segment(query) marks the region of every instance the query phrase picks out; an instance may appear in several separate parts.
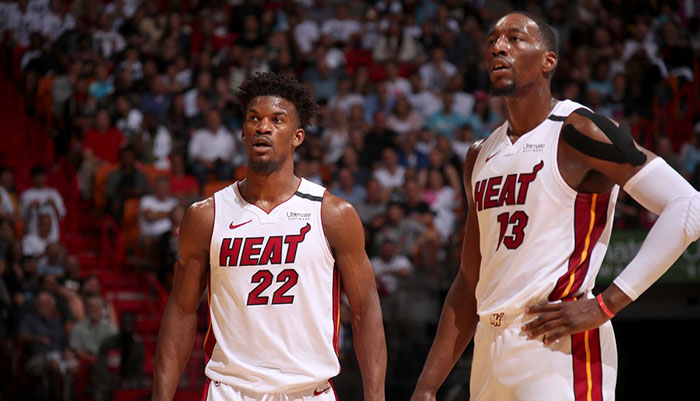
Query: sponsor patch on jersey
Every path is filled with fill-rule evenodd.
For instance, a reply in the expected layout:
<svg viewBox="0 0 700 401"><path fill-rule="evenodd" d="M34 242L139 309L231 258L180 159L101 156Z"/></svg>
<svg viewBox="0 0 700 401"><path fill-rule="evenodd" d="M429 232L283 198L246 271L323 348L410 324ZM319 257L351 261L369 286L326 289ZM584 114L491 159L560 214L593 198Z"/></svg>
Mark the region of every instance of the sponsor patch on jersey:
<svg viewBox="0 0 700 401"><path fill-rule="evenodd" d="M311 218L311 213L309 212L294 212L288 211L286 215L287 219L290 221L309 221Z"/></svg>
<svg viewBox="0 0 700 401"><path fill-rule="evenodd" d="M542 152L545 148L545 144L532 144L528 143L523 146L522 151L524 153L538 152Z"/></svg>

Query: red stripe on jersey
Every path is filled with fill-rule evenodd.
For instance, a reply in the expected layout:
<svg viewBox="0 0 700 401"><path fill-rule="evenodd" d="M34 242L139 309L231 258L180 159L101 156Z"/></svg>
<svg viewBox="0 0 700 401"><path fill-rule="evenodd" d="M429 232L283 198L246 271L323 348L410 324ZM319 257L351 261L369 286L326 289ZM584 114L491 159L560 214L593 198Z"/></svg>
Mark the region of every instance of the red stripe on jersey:
<svg viewBox="0 0 700 401"><path fill-rule="evenodd" d="M206 334L203 341L203 345L205 362L205 366L209 361L213 352L214 347L216 343L216 339L214 334L212 333L211 302L211 278L209 277L207 281L207 308L209 312L207 316L209 320L208 327Z"/></svg>
<svg viewBox="0 0 700 401"><path fill-rule="evenodd" d="M572 336L572 350L574 385L575 401L602 401L602 371L601 358L600 335L599 329L596 329L576 334Z"/></svg>
<svg viewBox="0 0 700 401"><path fill-rule="evenodd" d="M202 396L201 401L207 401L209 390L210 385L211 381L208 377L205 382L205 383Z"/></svg>
<svg viewBox="0 0 700 401"><path fill-rule="evenodd" d="M549 301L556 301L577 294L587 274L593 249L605 228L607 221L607 214L611 191L600 194L585 194L579 193L576 198L574 208L574 223L575 245L569 260L567 272L559 278L555 287L549 297Z"/></svg>
<svg viewBox="0 0 700 401"><path fill-rule="evenodd" d="M339 352L339 336L340 314L340 309L339 305L340 301L340 283L339 270L334 266L333 277L333 289L332 300L333 304L332 309L333 326L334 330L333 333L333 346L337 356Z"/></svg>

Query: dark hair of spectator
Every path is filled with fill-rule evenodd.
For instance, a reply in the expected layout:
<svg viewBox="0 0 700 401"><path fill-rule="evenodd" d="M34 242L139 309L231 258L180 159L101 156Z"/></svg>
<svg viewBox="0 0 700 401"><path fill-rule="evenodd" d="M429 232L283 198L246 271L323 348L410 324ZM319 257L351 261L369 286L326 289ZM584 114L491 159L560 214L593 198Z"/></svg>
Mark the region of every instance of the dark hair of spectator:
<svg viewBox="0 0 700 401"><path fill-rule="evenodd" d="M31 168L30 175L32 177L36 177L37 175L46 174L46 168L45 168L41 166L34 166Z"/></svg>
<svg viewBox="0 0 700 401"><path fill-rule="evenodd" d="M295 106L298 119L301 127L309 126L311 119L315 116L318 106L310 90L295 79L288 76L269 72L271 73L260 73L245 80L240 86L236 96L241 107L243 114L246 114L248 106L254 98L262 96L273 96L282 98L290 102Z"/></svg>

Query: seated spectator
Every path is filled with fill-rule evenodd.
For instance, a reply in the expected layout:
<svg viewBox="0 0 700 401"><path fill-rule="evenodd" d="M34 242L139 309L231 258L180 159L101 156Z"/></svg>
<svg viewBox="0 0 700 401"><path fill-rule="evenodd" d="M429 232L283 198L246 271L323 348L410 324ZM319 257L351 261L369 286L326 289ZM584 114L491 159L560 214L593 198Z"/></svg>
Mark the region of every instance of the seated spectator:
<svg viewBox="0 0 700 401"><path fill-rule="evenodd" d="M217 179L222 181L231 179L233 170L231 162L236 150L233 136L221 123L219 112L215 110L210 110L207 116L207 127L195 132L189 144L188 153L193 173L202 188L207 180L210 173L216 174Z"/></svg>
<svg viewBox="0 0 700 401"><path fill-rule="evenodd" d="M66 257L65 264L64 275L62 280L62 284L68 289L76 292L80 289L82 282L80 275L80 262L76 255L69 255Z"/></svg>
<svg viewBox="0 0 700 401"><path fill-rule="evenodd" d="M120 150L120 163L118 168L110 173L106 180L105 189L105 195L108 202L107 209L116 219L121 220L124 202L129 199L139 198L149 191L149 184L146 176L136 165L136 154L133 147L127 145Z"/></svg>
<svg viewBox="0 0 700 401"><path fill-rule="evenodd" d="M473 130L469 124L465 124L458 128L455 132L455 138L452 142L452 149L454 153L458 158L461 163L464 163L469 149L475 141L474 134Z"/></svg>
<svg viewBox="0 0 700 401"><path fill-rule="evenodd" d="M171 103L171 96L167 92L167 83L165 75L157 75L153 81L150 92L148 92L142 95L139 105L139 110L145 115L150 113L155 115L160 119L165 118Z"/></svg>
<svg viewBox="0 0 700 401"><path fill-rule="evenodd" d="M454 138L456 130L468 122L467 116L461 114L454 109L454 96L451 92L447 92L442 95L443 102L443 106L441 110L436 112L429 117L426 122L426 126L430 129L441 135L445 136L450 139Z"/></svg>
<svg viewBox="0 0 700 401"><path fill-rule="evenodd" d="M392 19L385 34L381 36L376 46L373 50L373 59L379 62L390 61L399 61L402 63L411 63L415 61L421 53L421 46L402 26L399 19Z"/></svg>
<svg viewBox="0 0 700 401"><path fill-rule="evenodd" d="M154 185L154 193L141 198L139 206L139 222L141 241L143 247L144 253L151 268L158 268L160 262L158 244L160 236L169 231L172 227L170 216L171 211L179 204L174 197L170 196L169 177L158 177Z"/></svg>
<svg viewBox="0 0 700 401"><path fill-rule="evenodd" d="M398 99L400 97L406 97L411 94L412 90L411 84L409 80L399 75L399 68L395 61L389 61L385 65L387 76L385 81L389 92L392 96Z"/></svg>
<svg viewBox="0 0 700 401"><path fill-rule="evenodd" d="M21 195L19 203L19 210L25 221L24 229L26 233L32 234L38 232L38 223L40 214L48 214L51 218L51 231L48 237L50 241L54 242L59 240L59 220L65 216L66 212L62 196L56 189L46 186L47 175L46 170L42 167L33 167L31 171L32 186L24 191Z"/></svg>
<svg viewBox="0 0 700 401"><path fill-rule="evenodd" d="M213 85L211 73L205 70L198 73L196 80L196 87L189 90L184 94L184 114L189 119L195 117L200 111L197 100L199 94L204 95L213 89Z"/></svg>
<svg viewBox="0 0 700 401"><path fill-rule="evenodd" d="M346 4L338 3L335 7L335 18L327 19L321 26L321 34L330 36L334 42L347 43L353 35L361 31L362 27L358 21L350 18L347 5Z"/></svg>
<svg viewBox="0 0 700 401"><path fill-rule="evenodd" d="M172 148L172 140L171 135L167 128L158 122L158 118L153 114L148 114L143 118L141 127L136 133L131 142L137 152L139 161L145 164L152 165L159 169L166 169L170 166L168 158Z"/></svg>
<svg viewBox="0 0 700 401"><path fill-rule="evenodd" d="M352 82L349 77L343 77L338 80L338 92L328 100L328 105L331 110L340 110L345 116L349 115L351 107L355 105L364 106L365 100L364 96L351 91Z"/></svg>
<svg viewBox="0 0 700 401"><path fill-rule="evenodd" d="M14 175L10 167L0 166L0 218L14 220L17 214L17 208L16 206L17 198L13 188L14 184Z"/></svg>
<svg viewBox="0 0 700 401"><path fill-rule="evenodd" d="M436 169L431 169L428 174L428 181L423 193L423 199L436 214L435 221L437 230L445 241L453 231L455 218L454 213L454 209L457 205L457 193L451 186L446 184L445 178L440 170Z"/></svg>
<svg viewBox="0 0 700 401"><path fill-rule="evenodd" d="M188 205L194 202L199 196L199 185L197 180L191 175L185 173L185 159L183 155L179 153L173 153L170 157L170 189L172 196L176 198L181 205Z"/></svg>
<svg viewBox="0 0 700 401"><path fill-rule="evenodd" d="M47 245L52 242L50 238L51 230L52 226L51 217L48 213L42 213L39 217L38 228L38 232L26 234L22 240L22 250L24 255L32 256L38 258L43 257L46 250Z"/></svg>
<svg viewBox="0 0 700 401"><path fill-rule="evenodd" d="M386 202L384 196L385 190L384 192L377 179L371 178L373 179L369 179L365 187L366 198L359 202L359 204L354 205L364 225L368 225L378 216L382 214L386 211Z"/></svg>
<svg viewBox="0 0 700 401"><path fill-rule="evenodd" d="M418 136L415 132L408 132L404 137L400 144L400 147L397 153L399 165L407 169L411 168L417 171L425 169L429 167L429 161L428 156L416 147Z"/></svg>
<svg viewBox="0 0 700 401"><path fill-rule="evenodd" d="M117 128L111 125L109 112L105 109L99 109L95 117L94 127L86 132L82 139L83 157L79 172L80 187L83 197L87 199L92 198L93 184L95 170L100 164L105 163L113 164L118 162L119 158L119 148L125 142L125 138Z"/></svg>
<svg viewBox="0 0 700 401"><path fill-rule="evenodd" d="M491 109L488 96L484 91L477 91L474 96L475 100L473 113L467 119L466 123L470 125L474 132L474 136L476 140L486 138L496 127L499 121L497 115Z"/></svg>
<svg viewBox="0 0 700 401"><path fill-rule="evenodd" d="M396 99L389 91L386 81L380 81L375 86L376 91L367 96L364 105L364 114L365 120L369 123L374 121L376 126L376 117L378 113L382 113L385 117L391 114L395 104Z"/></svg>
<svg viewBox="0 0 700 401"><path fill-rule="evenodd" d="M140 130L144 116L142 112L134 107L131 100L124 94L116 96L115 101L116 110L115 123L115 127L122 132L128 137L132 136ZM114 162L118 161L118 153L115 158Z"/></svg>
<svg viewBox="0 0 700 401"><path fill-rule="evenodd" d="M406 169L398 164L398 158L395 150L387 147L382 152L382 156L381 167L380 167L374 171L373 176L385 190L390 191L403 185L405 173Z"/></svg>
<svg viewBox="0 0 700 401"><path fill-rule="evenodd" d="M374 245L378 250L385 241L390 241L394 243L399 253L407 255L412 251L413 245L426 229L423 223L416 219L406 218L405 206L401 203L392 201L387 208L385 222L382 226L376 233L374 237Z"/></svg>
<svg viewBox="0 0 700 401"><path fill-rule="evenodd" d="M427 89L427 87L423 83L418 73L414 73L410 75L409 80L411 84L411 92L408 96L408 99L414 109L425 119L434 113L440 110L442 106L440 99L433 93L434 88Z"/></svg>
<svg viewBox="0 0 700 401"><path fill-rule="evenodd" d="M387 239L382 243L377 256L371 258L371 262L374 269L378 290L381 295L391 295L398 289L401 278L410 277L413 267L409 259L405 256L398 253L396 244L393 240ZM387 311L385 319L394 317L391 311ZM384 303L382 303L383 315L386 309Z"/></svg>
<svg viewBox="0 0 700 401"><path fill-rule="evenodd" d="M429 62L420 67L418 71L423 84L426 88L430 88L434 90L440 91L446 88L448 82L458 71L456 67L451 63L447 61L444 49L437 47L432 50L432 56Z"/></svg>
<svg viewBox="0 0 700 401"><path fill-rule="evenodd" d="M326 58L322 56L317 58L315 65L306 69L302 75L302 82L310 82L313 88L313 92L319 102L328 101L338 92L337 87L339 77L339 73L329 67L326 61Z"/></svg>
<svg viewBox="0 0 700 401"><path fill-rule="evenodd" d="M408 133L412 131L419 131L423 125L423 119L418 113L413 110L409 102L404 96L397 97L397 99L391 114L388 118L387 123L388 127L403 137Z"/></svg>
<svg viewBox="0 0 700 401"><path fill-rule="evenodd" d="M64 262L64 249L61 243L55 242L57 243L51 243L47 245L44 253L44 257L39 260L38 271L40 275L51 275L63 277L65 273Z"/></svg>
<svg viewBox="0 0 700 401"><path fill-rule="evenodd" d="M82 280L81 286L78 292L82 299L83 310L81 314L76 315L76 320L80 321L87 318L87 314L86 310L87 306L87 300L92 297L96 297L101 298L102 294L100 281L96 275L91 275ZM113 326L117 327L118 321L116 311L112 302L107 300L103 300L103 314Z"/></svg>
<svg viewBox="0 0 700 401"><path fill-rule="evenodd" d="M359 204L366 196L365 189L356 183L352 171L348 168L344 167L339 169L337 180L331 190L333 194L342 198L354 205Z"/></svg>
<svg viewBox="0 0 700 401"><path fill-rule="evenodd" d="M15 238L15 229L12 220L0 216L0 260L4 260L10 252L10 250L14 243L17 242Z"/></svg>
<svg viewBox="0 0 700 401"><path fill-rule="evenodd" d="M106 63L99 63L95 70L95 79L89 87L89 94L99 102L102 99L110 95L114 92L114 85L113 80L110 75L109 68Z"/></svg>
<svg viewBox="0 0 700 401"><path fill-rule="evenodd" d="M100 346L93 372L92 379L96 400L106 400L110 398L116 388L140 388L143 384L143 365L145 354L144 347L136 334L137 322L136 315L130 312L124 312L121 317L119 333L110 336L103 340Z"/></svg>
<svg viewBox="0 0 700 401"><path fill-rule="evenodd" d="M346 115L339 109L332 109L330 121L328 127L323 130L322 138L322 143L325 150L325 154L323 158L324 163L329 164L334 164L340 159L348 142L349 131L348 131Z"/></svg>
<svg viewBox="0 0 700 401"><path fill-rule="evenodd" d="M18 331L18 337L27 352L28 360L24 366L28 373L41 377L48 377L50 380L40 380L34 385L28 387L29 392L34 394L26 394L28 399L63 399L63 387L72 385L67 380L68 373L75 371L78 365L74 355L66 346L66 338L61 319L57 309L55 299L49 292L42 292L36 297L35 307L28 310L21 318Z"/></svg>
<svg viewBox="0 0 700 401"><path fill-rule="evenodd" d="M71 333L70 341L70 345L78 357L83 358L92 359L96 358L101 343L107 338L117 333L117 329L109 320L105 318L103 300L97 296L91 296L85 301L87 314L86 318L75 324Z"/></svg>

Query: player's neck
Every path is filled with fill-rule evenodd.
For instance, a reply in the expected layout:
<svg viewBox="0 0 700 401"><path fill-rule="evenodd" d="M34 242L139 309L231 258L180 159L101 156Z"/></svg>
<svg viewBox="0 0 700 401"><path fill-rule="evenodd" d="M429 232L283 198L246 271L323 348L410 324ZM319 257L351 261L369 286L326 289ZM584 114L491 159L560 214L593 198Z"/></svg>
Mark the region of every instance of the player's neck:
<svg viewBox="0 0 700 401"><path fill-rule="evenodd" d="M544 87L539 90L530 89L516 94L504 97L505 105L510 137L513 142L517 141L522 135L532 130L548 117L556 101L552 96L549 87Z"/></svg>
<svg viewBox="0 0 700 401"><path fill-rule="evenodd" d="M255 204L266 210L290 198L298 188L300 182L300 178L294 175L293 164L290 169L285 166L270 173L259 172L255 171L248 167L246 179L241 182L239 188L242 196L251 204Z"/></svg>

